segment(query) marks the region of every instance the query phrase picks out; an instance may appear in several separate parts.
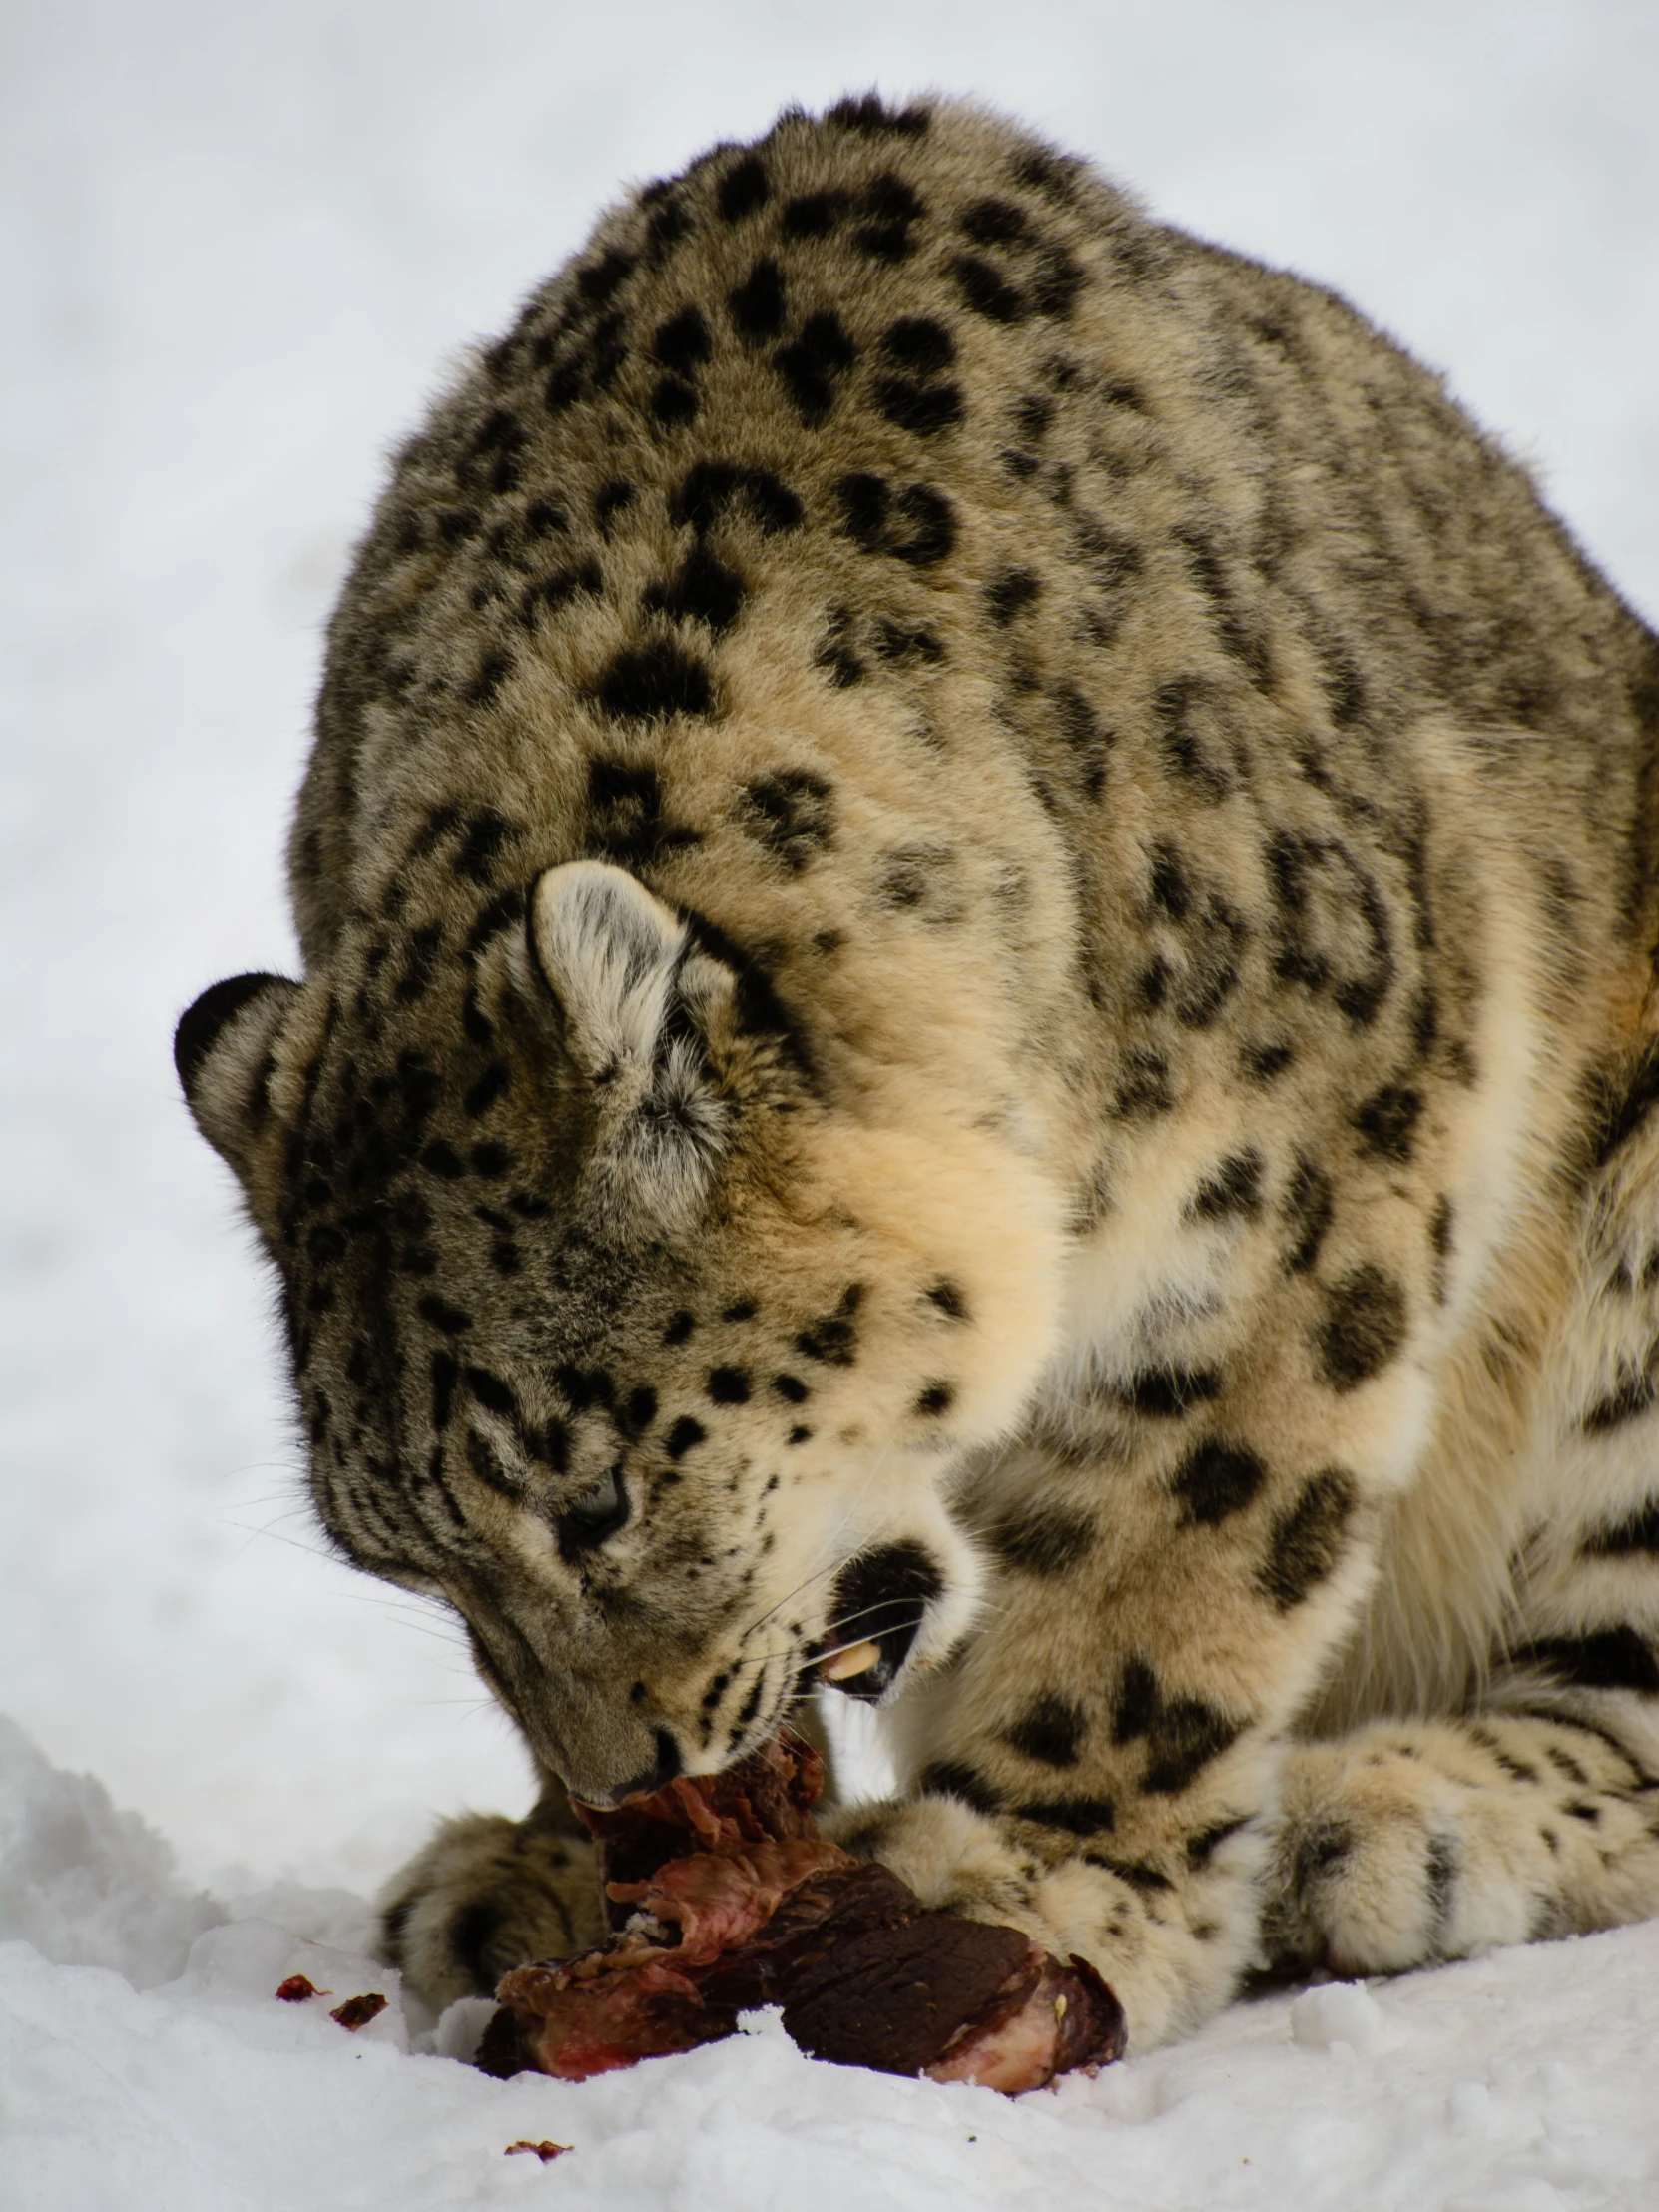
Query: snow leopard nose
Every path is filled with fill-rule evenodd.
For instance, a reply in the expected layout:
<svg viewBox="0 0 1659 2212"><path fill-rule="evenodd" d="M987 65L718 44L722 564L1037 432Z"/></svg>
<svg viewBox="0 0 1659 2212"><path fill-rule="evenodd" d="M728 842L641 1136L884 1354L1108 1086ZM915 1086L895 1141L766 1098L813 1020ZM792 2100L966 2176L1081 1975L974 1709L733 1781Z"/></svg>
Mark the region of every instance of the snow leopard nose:
<svg viewBox="0 0 1659 2212"><path fill-rule="evenodd" d="M677 1740L668 1728L658 1727L654 1732L655 1763L630 1779L615 1786L604 1800L594 1798L584 1801L611 1808L631 1797L651 1794L665 1787L683 1772L683 1759Z"/></svg>
<svg viewBox="0 0 1659 2212"><path fill-rule="evenodd" d="M921 1544L912 1541L886 1545L850 1561L834 1582L830 1627L836 1649L872 1643L878 1654L869 1665L845 1676L827 1671L825 1678L845 1694L872 1701L883 1695L901 1671L923 1619L927 1604L944 1592L944 1581L936 1560Z"/></svg>

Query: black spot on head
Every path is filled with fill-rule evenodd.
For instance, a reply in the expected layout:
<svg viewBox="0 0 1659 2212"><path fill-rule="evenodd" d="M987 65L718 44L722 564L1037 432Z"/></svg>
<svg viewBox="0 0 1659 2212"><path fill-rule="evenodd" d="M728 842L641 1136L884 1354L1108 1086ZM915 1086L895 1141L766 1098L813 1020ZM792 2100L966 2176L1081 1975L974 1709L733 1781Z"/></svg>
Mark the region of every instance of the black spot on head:
<svg viewBox="0 0 1659 2212"><path fill-rule="evenodd" d="M665 1328L663 1335L664 1345L679 1346L687 1341L696 1327L695 1318L689 1311L682 1309L675 1314Z"/></svg>
<svg viewBox="0 0 1659 2212"><path fill-rule="evenodd" d="M620 1414L620 1421L625 1433L632 1437L641 1436L648 1430L655 1418L658 1402L656 1390L646 1383L634 1387L627 1395Z"/></svg>
<svg viewBox="0 0 1659 2212"><path fill-rule="evenodd" d="M1358 1495L1353 1478L1341 1469L1323 1470L1306 1484L1294 1503L1275 1517L1270 1530L1267 1553L1257 1575L1259 1585L1281 1613L1299 1605L1335 1567L1344 1547L1346 1531Z"/></svg>
<svg viewBox="0 0 1659 2212"><path fill-rule="evenodd" d="M797 495L771 471L721 461L703 460L694 465L670 498L670 517L678 525L690 524L701 537L716 527L734 500L740 502L767 536L801 527L803 508Z"/></svg>
<svg viewBox="0 0 1659 2212"><path fill-rule="evenodd" d="M469 1155L472 1168L477 1174L491 1179L507 1175L513 1164L513 1156L506 1146L498 1142L483 1142L473 1146Z"/></svg>
<svg viewBox="0 0 1659 2212"><path fill-rule="evenodd" d="M791 395L804 424L812 428L823 421L832 406L836 381L849 369L856 357L856 348L835 310L821 310L808 317L798 338L778 349L773 362Z"/></svg>
<svg viewBox="0 0 1659 2212"><path fill-rule="evenodd" d="M964 1322L969 1318L965 1298L957 1285L947 1279L941 1279L926 1289L922 1296L951 1321Z"/></svg>
<svg viewBox="0 0 1659 2212"><path fill-rule="evenodd" d="M740 336L752 343L760 343L779 334L783 328L786 309L784 276L776 260L768 257L757 262L746 280L728 293L728 308L733 324Z"/></svg>
<svg viewBox="0 0 1659 2212"><path fill-rule="evenodd" d="M1423 1106L1422 1096L1412 1088L1387 1084L1364 1101L1354 1114L1354 1123L1361 1133L1364 1149L1378 1156L1400 1164L1410 1160L1413 1149L1413 1132Z"/></svg>
<svg viewBox="0 0 1659 2212"><path fill-rule="evenodd" d="M523 830L492 808L484 808L475 811L468 819L465 832L455 852L453 866L455 873L485 887L490 883L493 863L505 845L521 836Z"/></svg>
<svg viewBox="0 0 1659 2212"><path fill-rule="evenodd" d="M658 326L654 335L652 349L657 360L665 367L682 377L693 377L697 368L711 358L712 340L707 320L696 306L687 306Z"/></svg>
<svg viewBox="0 0 1659 2212"><path fill-rule="evenodd" d="M737 981L733 1007L742 1033L768 1040L783 1058L790 1062L800 1079L811 1087L818 1081L811 1044L778 992L769 974L748 952L704 914L688 906L681 907L683 918L699 948L729 968Z"/></svg>
<svg viewBox="0 0 1659 2212"><path fill-rule="evenodd" d="M717 196L717 205L722 220L729 224L736 224L765 205L771 197L771 185L764 165L758 155L750 153L738 162L721 181Z"/></svg>
<svg viewBox="0 0 1659 2212"><path fill-rule="evenodd" d="M1172 1483L1173 1492L1181 1502L1183 1520L1190 1525L1215 1526L1251 1505L1263 1486L1268 1472L1259 1457L1248 1448L1211 1438L1200 1444L1182 1461Z"/></svg>
<svg viewBox="0 0 1659 2212"><path fill-rule="evenodd" d="M440 1431L447 1426L451 1416L454 1392L459 1374L459 1366L453 1355L445 1350L432 1354L430 1369L432 1400L432 1421L434 1428Z"/></svg>
<svg viewBox="0 0 1659 2212"><path fill-rule="evenodd" d="M1009 201L993 198L984 198L975 202L962 212L957 225L964 235L980 245L1008 244L1025 238L1030 227L1023 210Z"/></svg>
<svg viewBox="0 0 1659 2212"><path fill-rule="evenodd" d="M516 1401L510 1388L501 1379L488 1370L475 1366L466 1366L462 1372L463 1379L472 1394L486 1409L508 1418L516 1418Z"/></svg>
<svg viewBox="0 0 1659 2212"><path fill-rule="evenodd" d="M673 247L693 229L691 219L679 204L670 200L665 200L654 207L648 222L646 258L651 267L660 267Z"/></svg>
<svg viewBox="0 0 1659 2212"><path fill-rule="evenodd" d="M577 284L582 297L593 304L601 305L607 302L631 273L635 265L635 256L619 249L609 249L597 264L589 266L578 273Z"/></svg>
<svg viewBox="0 0 1659 2212"><path fill-rule="evenodd" d="M955 1391L951 1382L933 1382L924 1386L915 1400L914 1410L918 1414L928 1416L940 1416L947 1412L954 1401Z"/></svg>
<svg viewBox="0 0 1659 2212"><path fill-rule="evenodd" d="M648 403L654 417L666 426L679 426L694 420L699 409L699 397L695 386L680 376L666 375L658 380L650 393Z"/></svg>
<svg viewBox="0 0 1659 2212"><path fill-rule="evenodd" d="M917 436L927 437L954 426L962 417L963 407L960 389L954 384L925 384L912 377L886 377L877 379L872 392L877 409L890 423Z"/></svg>
<svg viewBox="0 0 1659 2212"><path fill-rule="evenodd" d="M718 637L735 625L748 594L744 579L701 541L690 548L673 578L648 585L641 596L646 611L661 612L676 620L701 621Z"/></svg>
<svg viewBox="0 0 1659 2212"><path fill-rule="evenodd" d="M683 1415L675 1420L664 1441L664 1450L671 1460L678 1461L695 1446L705 1440L706 1431L700 1422L692 1416Z"/></svg>
<svg viewBox="0 0 1659 2212"><path fill-rule="evenodd" d="M413 930L407 939L404 968L393 991L394 1000L400 1004L414 1004L425 995L435 979L442 937L442 924L432 923Z"/></svg>
<svg viewBox="0 0 1659 2212"><path fill-rule="evenodd" d="M781 228L785 240L827 237L845 218L850 205L849 196L843 192L829 190L792 197L785 205Z"/></svg>
<svg viewBox="0 0 1659 2212"><path fill-rule="evenodd" d="M588 1370L564 1363L555 1371L555 1381L571 1410L579 1413L595 1405L610 1407L614 1400L615 1388L612 1377L605 1370Z"/></svg>
<svg viewBox="0 0 1659 2212"><path fill-rule="evenodd" d="M1008 1515L989 1530L987 1541L1000 1560L1011 1568L1044 1577L1060 1574L1089 1556L1095 1542L1095 1525L1085 1516L1058 1506L1046 1508L1036 1507Z"/></svg>
<svg viewBox="0 0 1659 2212"><path fill-rule="evenodd" d="M1041 591L1041 580L1032 570L1020 568L1006 568L994 575L985 588L986 610L991 623L1004 628L1035 602Z"/></svg>
<svg viewBox="0 0 1659 2212"><path fill-rule="evenodd" d="M1366 1262L1351 1270L1327 1296L1327 1315L1315 1334L1316 1361L1321 1380L1339 1393L1345 1393L1376 1376L1392 1361L1405 1341L1407 1308L1404 1293L1397 1281L1374 1263Z"/></svg>
<svg viewBox="0 0 1659 2212"><path fill-rule="evenodd" d="M625 648L614 656L596 686L596 698L603 711L614 720L663 720L675 715L707 718L713 711L713 689L707 665L670 639L658 639L640 647Z"/></svg>
<svg viewBox="0 0 1659 2212"><path fill-rule="evenodd" d="M945 326L932 318L910 316L897 319L887 328L880 342L880 351L896 366L922 376L933 375L950 366L957 354L954 341Z"/></svg>
<svg viewBox="0 0 1659 2212"><path fill-rule="evenodd" d="M533 631L544 613L558 611L578 595L596 596L603 589L603 574L597 562L590 559L578 564L560 567L526 588L519 609L519 620L526 629Z"/></svg>
<svg viewBox="0 0 1659 2212"><path fill-rule="evenodd" d="M931 566L944 559L955 546L955 512L946 496L932 487L917 484L904 489L894 503L899 526L885 549L897 558L917 567Z"/></svg>
<svg viewBox="0 0 1659 2212"><path fill-rule="evenodd" d="M847 131L870 137L890 136L916 140L927 133L931 119L929 108L917 102L901 110L890 110L874 93L859 96L844 98L827 111L826 121Z"/></svg>
<svg viewBox="0 0 1659 2212"><path fill-rule="evenodd" d="M483 656L474 675L465 688L463 695L471 705L486 705L492 703L515 666L514 657L508 652L494 651Z"/></svg>
<svg viewBox="0 0 1659 2212"><path fill-rule="evenodd" d="M444 1333L453 1335L463 1333L472 1327L472 1317L468 1313L454 1306L436 1294L427 1294L418 1301L417 1312L420 1317Z"/></svg>
<svg viewBox="0 0 1659 2212"><path fill-rule="evenodd" d="M1214 1174L1201 1182L1191 1202L1191 1215L1197 1220L1217 1220L1240 1216L1254 1216L1260 1209L1260 1185L1264 1162L1259 1152L1252 1149L1224 1159Z"/></svg>
<svg viewBox="0 0 1659 2212"><path fill-rule="evenodd" d="M807 770L785 770L742 787L741 796L746 829L793 873L799 873L833 841L834 821L831 788L826 780Z"/></svg>
<svg viewBox="0 0 1659 2212"><path fill-rule="evenodd" d="M466 1093L463 1100L464 1110L469 1117L475 1118L481 1115L507 1091L510 1081L509 1070L504 1062L496 1061L486 1067Z"/></svg>
<svg viewBox="0 0 1659 2212"><path fill-rule="evenodd" d="M1453 1237L1454 1211L1450 1199L1442 1194L1436 1201L1428 1226L1429 1245L1433 1258L1431 1293L1435 1303L1443 1306L1447 1293L1447 1272Z"/></svg>
<svg viewBox="0 0 1659 2212"><path fill-rule="evenodd" d="M890 503L888 486L880 477L866 473L851 473L840 478L835 488L842 509L844 533L868 550L878 548L885 526Z"/></svg>
<svg viewBox="0 0 1659 2212"><path fill-rule="evenodd" d="M925 212L923 202L912 186L894 171L886 170L872 179L862 194L861 207L864 213L885 223L905 225L919 221Z"/></svg>
<svg viewBox="0 0 1659 2212"><path fill-rule="evenodd" d="M949 267L965 305L976 314L1001 324L1016 324L1030 313L1030 304L1022 290L982 257L967 255L953 260Z"/></svg>
<svg viewBox="0 0 1659 2212"><path fill-rule="evenodd" d="M612 517L632 505L637 495L637 488L632 481L624 477L612 477L602 484L593 497L592 506L594 517L602 535L607 535Z"/></svg>
<svg viewBox="0 0 1659 2212"><path fill-rule="evenodd" d="M1087 1728L1087 1716L1081 1707L1051 1691L1040 1694L1012 1724L1002 1731L1003 1740L1030 1760L1058 1769L1076 1765Z"/></svg>
<svg viewBox="0 0 1659 2212"><path fill-rule="evenodd" d="M773 1379L772 1389L789 1403L799 1404L805 1401L811 1394L809 1386L793 1374L780 1374Z"/></svg>
<svg viewBox="0 0 1659 2212"><path fill-rule="evenodd" d="M663 821L661 788L656 770L648 765L633 765L623 761L596 759L590 765L588 792L588 841L592 847L619 864L649 864L660 860L673 848L696 841L694 832L672 829Z"/></svg>
<svg viewBox="0 0 1659 2212"><path fill-rule="evenodd" d="M1032 146L1017 156L1012 165L1012 172L1017 181L1036 191L1056 205L1064 207L1074 204L1077 196L1077 173L1081 166L1075 159L1058 155L1044 147Z"/></svg>

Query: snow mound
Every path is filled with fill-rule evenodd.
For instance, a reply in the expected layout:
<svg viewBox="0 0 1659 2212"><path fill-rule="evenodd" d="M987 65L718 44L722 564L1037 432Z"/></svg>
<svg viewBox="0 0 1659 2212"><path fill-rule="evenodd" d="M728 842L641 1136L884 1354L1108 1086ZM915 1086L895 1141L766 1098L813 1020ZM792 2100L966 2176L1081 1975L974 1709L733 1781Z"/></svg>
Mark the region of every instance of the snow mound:
<svg viewBox="0 0 1659 2212"><path fill-rule="evenodd" d="M469 1999L432 2026L407 2012L394 1975L362 1951L363 1901L293 1887L224 1901L183 1885L166 1842L89 1779L59 1773L12 1724L0 1721L0 2116L9 2212L280 2212L323 2204L411 2212L557 2201L563 2212L844 2212L849 2203L907 2212L1001 2212L1083 2206L1138 2212L1397 2207L1403 2212L1546 2212L1659 2203L1659 2131L1647 2055L1659 2030L1659 1924L1510 1952L1389 1983L1333 1984L1234 2008L1193 2041L1022 2100L825 2065L801 2056L772 2013L751 2014L734 2040L576 2085L529 2076L499 2084L463 2065L486 2008ZM382 1994L386 2006L354 2033L330 2016L345 1997ZM554 2172L510 2145L568 2144ZM319 1994L278 2002L277 1984L302 1973Z"/></svg>

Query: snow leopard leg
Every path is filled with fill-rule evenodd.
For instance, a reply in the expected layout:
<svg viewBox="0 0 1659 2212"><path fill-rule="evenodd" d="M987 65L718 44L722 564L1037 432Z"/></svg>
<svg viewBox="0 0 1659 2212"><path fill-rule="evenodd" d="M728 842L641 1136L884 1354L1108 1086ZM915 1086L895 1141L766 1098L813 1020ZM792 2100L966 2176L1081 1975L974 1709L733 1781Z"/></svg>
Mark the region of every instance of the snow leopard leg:
<svg viewBox="0 0 1659 2212"><path fill-rule="evenodd" d="M1650 1053L1605 1119L1586 1200L1584 1250L1577 1289L1539 1382L1535 1434L1546 1505L1515 1565L1513 1621L1467 1714L1424 1723L1383 1724L1294 1753L1288 1767L1265 1929L1281 1956L1327 1956L1355 1970L1391 1970L1535 1937L1600 1929L1659 1914L1659 1139L1648 1124L1659 1060Z"/></svg>
<svg viewBox="0 0 1659 2212"><path fill-rule="evenodd" d="M569 1955L600 1940L605 1931L594 1849L561 1784L549 1778L534 1809L522 1822L491 1815L465 1815L444 1823L419 1853L389 1882L378 1900L378 1955L401 1971L413 1992L435 2011L462 1996L492 1994L503 1973L530 1960Z"/></svg>

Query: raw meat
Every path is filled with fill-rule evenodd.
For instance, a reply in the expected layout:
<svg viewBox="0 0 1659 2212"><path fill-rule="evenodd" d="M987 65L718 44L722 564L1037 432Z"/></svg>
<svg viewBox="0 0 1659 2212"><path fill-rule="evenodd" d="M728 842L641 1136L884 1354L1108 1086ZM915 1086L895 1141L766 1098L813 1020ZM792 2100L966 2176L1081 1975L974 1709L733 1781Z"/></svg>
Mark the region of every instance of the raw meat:
<svg viewBox="0 0 1659 2212"><path fill-rule="evenodd" d="M504 1977L478 2063L500 2076L532 2068L572 2080L729 2036L743 2010L777 2003L793 2039L814 2057L941 2080L972 2080L1013 2093L1044 2085L1058 2073L1114 2060L1124 2049L1123 2014L1110 1990L1084 1959L1059 1962L1021 1933L927 1910L890 1870L861 1863L814 1835L811 1807L822 1785L822 1763L811 1749L782 1737L724 1775L676 1782L611 1810L578 1808L598 1841L614 1935L606 1945L572 1959L522 1967Z"/></svg>

